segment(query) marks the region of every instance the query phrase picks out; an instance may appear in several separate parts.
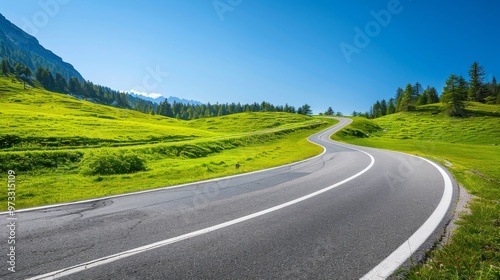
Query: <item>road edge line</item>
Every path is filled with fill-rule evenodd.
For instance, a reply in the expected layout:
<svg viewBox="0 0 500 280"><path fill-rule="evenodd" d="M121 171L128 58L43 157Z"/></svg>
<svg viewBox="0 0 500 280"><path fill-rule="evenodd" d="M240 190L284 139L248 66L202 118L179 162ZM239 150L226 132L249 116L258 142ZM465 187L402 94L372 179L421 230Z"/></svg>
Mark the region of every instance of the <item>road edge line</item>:
<svg viewBox="0 0 500 280"><path fill-rule="evenodd" d="M417 231L416 231L394 251L386 258L361 278L362 280L385 279L390 276L410 258L425 242L439 226L441 222L445 217L452 202L453 196L453 181L449 174L439 165L427 159L409 154L401 153L404 154L419 158L427 162L436 168L442 176L444 180L444 187L443 194L439 203L431 215L420 227Z"/></svg>

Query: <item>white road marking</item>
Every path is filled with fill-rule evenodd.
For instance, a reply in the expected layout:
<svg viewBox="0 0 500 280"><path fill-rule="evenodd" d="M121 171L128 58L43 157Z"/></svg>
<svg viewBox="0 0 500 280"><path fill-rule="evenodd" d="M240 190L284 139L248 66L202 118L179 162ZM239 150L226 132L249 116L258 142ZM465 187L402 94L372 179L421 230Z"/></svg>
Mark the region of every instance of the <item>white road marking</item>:
<svg viewBox="0 0 500 280"><path fill-rule="evenodd" d="M360 172L335 184L310 194L282 204L236 219L210 227L161 241L126 251L101 258L80 264L34 277L27 280L50 279L54 279L74 274L92 268L119 260L131 256L151 250L171 244L194 237L202 235L243 222L290 206L319 195L348 182L360 176L367 171L374 165L375 161L374 157L368 153L364 151L349 147L349 148L365 154L369 156L371 160L370 164Z"/></svg>
<svg viewBox="0 0 500 280"><path fill-rule="evenodd" d="M398 248L379 264L361 278L362 280L385 279L390 276L422 245L438 226L446 214L452 200L453 188L452 181L447 172L443 168L431 161L424 158L418 157L434 166L441 174L444 180L444 190L443 195L437 207L431 215L417 231Z"/></svg>
<svg viewBox="0 0 500 280"><path fill-rule="evenodd" d="M131 256L211 232L243 222L287 207L321 194L350 181L360 176L371 168L375 164L375 159L367 152L345 145L339 145L337 142L336 145L355 150L366 154L370 157L371 161L370 165L358 173L344 180L326 188L283 204L214 226L175 237L140 247L94 260L70 267L31 278L27 280L44 279L54 279L83 271L95 267L106 264ZM453 190L452 180L443 168L429 160L423 158L417 157L433 165L441 174L444 180L445 186L442 198L435 210L422 226L407 240L397 249L377 266L361 278L362 280L375 279L384 279L388 277L408 259L427 239L438 226L444 217L451 203ZM68 205L117 197L128 195L151 192L156 190L145 191L128 194L73 203L28 209L29 211L38 209ZM265 170L223 178L221 179L226 179L266 171ZM318 136L319 139L331 130L330 129ZM177 186L181 187L204 182L199 182ZM340 120L339 126L343 126L345 118ZM325 149L321 154L313 158L319 157L325 153ZM209 182L214 180L203 181ZM275 169L280 167L270 168Z"/></svg>

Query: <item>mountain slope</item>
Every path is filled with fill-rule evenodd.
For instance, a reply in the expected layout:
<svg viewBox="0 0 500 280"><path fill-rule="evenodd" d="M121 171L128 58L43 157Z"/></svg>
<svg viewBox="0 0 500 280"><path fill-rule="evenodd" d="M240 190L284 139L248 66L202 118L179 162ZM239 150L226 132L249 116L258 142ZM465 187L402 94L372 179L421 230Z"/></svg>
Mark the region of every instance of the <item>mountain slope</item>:
<svg viewBox="0 0 500 280"><path fill-rule="evenodd" d="M46 49L39 43L37 39L22 30L13 24L0 14L0 59L7 57L13 62L17 63L20 62L31 68L33 72L39 67L48 68L53 74L60 73L67 80L72 77L77 77L80 81L84 81L84 79L78 71L70 64L63 61L61 57Z"/></svg>

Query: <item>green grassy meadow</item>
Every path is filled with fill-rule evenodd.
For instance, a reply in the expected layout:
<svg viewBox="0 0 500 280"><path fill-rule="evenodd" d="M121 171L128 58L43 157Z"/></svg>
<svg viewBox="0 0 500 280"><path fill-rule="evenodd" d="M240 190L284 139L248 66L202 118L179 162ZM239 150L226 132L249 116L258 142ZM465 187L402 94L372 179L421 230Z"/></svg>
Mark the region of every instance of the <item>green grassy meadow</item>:
<svg viewBox="0 0 500 280"><path fill-rule="evenodd" d="M359 145L394 150L426 157L443 165L452 173L458 182L477 198L470 205L471 215L463 215L451 243L429 253L427 260L408 271L400 271L398 275L406 279L500 279L500 106L475 103L467 103L467 109L471 118L452 118L437 112L441 110L438 104L424 106L413 112L394 114L371 120L355 117L352 124L332 137L333 139Z"/></svg>
<svg viewBox="0 0 500 280"><path fill-rule="evenodd" d="M53 93L36 87L24 91L21 83L10 77L0 77L0 178L6 181L8 169L16 171L16 209L78 200L168 186L258 170L293 162L319 154L323 149L308 142L306 137L333 124L336 120L315 118L303 115L283 113L245 113L186 121L95 104L63 94ZM7 192L0 192L0 200L7 201ZM6 203L0 205L1 210L8 208Z"/></svg>

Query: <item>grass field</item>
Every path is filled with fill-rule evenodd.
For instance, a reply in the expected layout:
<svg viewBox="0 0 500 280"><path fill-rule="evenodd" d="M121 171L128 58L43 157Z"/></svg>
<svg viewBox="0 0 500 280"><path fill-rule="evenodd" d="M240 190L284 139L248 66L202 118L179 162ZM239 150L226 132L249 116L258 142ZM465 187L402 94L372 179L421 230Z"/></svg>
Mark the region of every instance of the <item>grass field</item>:
<svg viewBox="0 0 500 280"><path fill-rule="evenodd" d="M400 151L425 157L440 163L447 167L461 185L478 198L470 204L471 214L463 217L450 243L430 253L425 263L419 265L408 271L401 271L398 275L406 279L500 279L500 106L469 103L467 107L470 118L452 118L435 112L441 110L440 105L430 105L419 108L416 112L395 114L372 120L361 118L354 118L354 122L348 127L331 138L359 145Z"/></svg>
<svg viewBox="0 0 500 280"><path fill-rule="evenodd" d="M90 103L62 94L53 93L37 88L23 90L22 84L10 78L0 77L0 178L6 181L8 169L16 171L16 209L104 196L173 185L252 171L301 160L319 154L323 149L306 141L308 136L334 123L332 119L319 119L301 115L284 113L245 113L213 118L186 121ZM7 201L7 192L0 192L0 201ZM1 210L8 208L6 203L0 205Z"/></svg>

